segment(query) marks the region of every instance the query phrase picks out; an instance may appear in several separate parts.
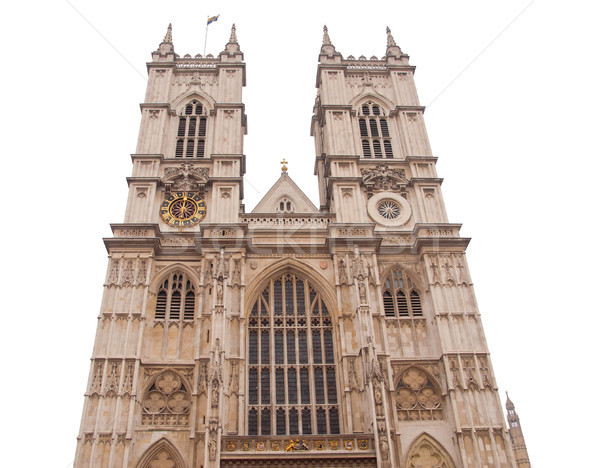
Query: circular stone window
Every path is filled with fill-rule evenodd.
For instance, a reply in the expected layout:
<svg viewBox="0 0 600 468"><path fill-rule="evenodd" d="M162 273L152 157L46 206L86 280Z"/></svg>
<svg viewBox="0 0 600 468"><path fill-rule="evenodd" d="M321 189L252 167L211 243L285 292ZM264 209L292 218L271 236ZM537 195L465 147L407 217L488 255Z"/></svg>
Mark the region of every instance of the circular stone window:
<svg viewBox="0 0 600 468"><path fill-rule="evenodd" d="M378 223L385 226L400 226L404 224L410 219L412 212L410 205L403 197L395 193L388 192L384 192L375 195L369 200L367 208L371 218Z"/></svg>

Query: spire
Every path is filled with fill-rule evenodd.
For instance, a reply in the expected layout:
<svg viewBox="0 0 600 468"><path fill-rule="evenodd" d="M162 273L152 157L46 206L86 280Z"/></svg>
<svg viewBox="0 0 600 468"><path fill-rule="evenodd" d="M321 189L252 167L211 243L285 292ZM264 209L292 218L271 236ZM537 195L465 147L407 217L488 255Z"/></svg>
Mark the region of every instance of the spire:
<svg viewBox="0 0 600 468"><path fill-rule="evenodd" d="M324 25L323 30L323 45L331 45L331 41L328 33L328 29L326 25Z"/></svg>
<svg viewBox="0 0 600 468"><path fill-rule="evenodd" d="M387 42L386 57L392 57L399 58L404 55L402 51L395 41L392 35L390 28L386 26Z"/></svg>
<svg viewBox="0 0 600 468"><path fill-rule="evenodd" d="M156 51L152 53L153 60L163 60L167 57L167 60L171 60L175 58L174 47L172 41L172 25L170 22L163 40Z"/></svg>
<svg viewBox="0 0 600 468"><path fill-rule="evenodd" d="M236 44L238 43L237 38L236 32L236 28L235 24L233 24L231 29L230 40L229 38L229 43Z"/></svg>
<svg viewBox="0 0 600 468"><path fill-rule="evenodd" d="M320 61L326 58L322 57L326 55L328 59L332 59L335 55L339 61L341 58L341 53L337 52L329 36L327 26L323 26L323 40L321 49L320 54Z"/></svg>
<svg viewBox="0 0 600 468"><path fill-rule="evenodd" d="M506 393L506 409L509 410L513 409L514 411L515 407L513 403L510 399L507 390Z"/></svg>
<svg viewBox="0 0 600 468"><path fill-rule="evenodd" d="M232 60L231 59L231 56L240 56L243 61L243 55L241 51L239 46L236 32L236 27L234 23L232 26L229 40L225 47L224 51L221 53L221 57L226 56L230 57L228 60ZM234 61L238 61L237 59Z"/></svg>
<svg viewBox="0 0 600 468"><path fill-rule="evenodd" d="M171 43L172 45L172 25L170 22L167 29L167 32L163 40L163 43Z"/></svg>
<svg viewBox="0 0 600 468"><path fill-rule="evenodd" d="M391 31L389 27L386 27L387 39L387 45L388 47L397 45L391 33Z"/></svg>

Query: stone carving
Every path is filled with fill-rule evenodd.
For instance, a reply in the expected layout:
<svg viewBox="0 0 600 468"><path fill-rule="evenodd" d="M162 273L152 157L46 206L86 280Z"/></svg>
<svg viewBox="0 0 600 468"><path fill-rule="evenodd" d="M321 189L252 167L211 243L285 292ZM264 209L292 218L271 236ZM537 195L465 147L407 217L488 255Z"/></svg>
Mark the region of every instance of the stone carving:
<svg viewBox="0 0 600 468"><path fill-rule="evenodd" d="M195 167L190 163L182 163L180 167L174 167L166 168L164 177L161 180L165 187L166 192L169 192L173 190L192 191L197 191L203 194L205 185L209 182L208 168L201 168Z"/></svg>
<svg viewBox="0 0 600 468"><path fill-rule="evenodd" d="M216 438L211 436L209 439L208 445L209 449L209 459L212 461L216 460L217 446Z"/></svg>
<svg viewBox="0 0 600 468"><path fill-rule="evenodd" d="M214 265L213 270L213 278L221 281L226 278L228 278L228 265L225 259L224 253L224 249L221 248L219 257L213 260Z"/></svg>
<svg viewBox="0 0 600 468"><path fill-rule="evenodd" d="M239 259L235 259L233 263L232 282L231 280L232 285L241 285L241 263Z"/></svg>
<svg viewBox="0 0 600 468"><path fill-rule="evenodd" d="M206 266L205 273L204 277L205 285L210 284L211 281L213 276L213 265L211 260L207 259L205 261Z"/></svg>
<svg viewBox="0 0 600 468"><path fill-rule="evenodd" d="M137 274L134 283L136 285L142 285L142 286L146 284L147 268L147 261L145 260L140 260L139 263Z"/></svg>
<svg viewBox="0 0 600 468"><path fill-rule="evenodd" d="M475 369L472 365L471 358L465 358L463 368L465 373L466 385L468 387L474 386L474 387L478 388L479 386L474 374Z"/></svg>
<svg viewBox="0 0 600 468"><path fill-rule="evenodd" d="M413 242L410 236L387 236L382 239L382 245L409 245L413 243Z"/></svg>
<svg viewBox="0 0 600 468"><path fill-rule="evenodd" d="M106 286L110 286L117 285L118 283L120 264L120 259L114 258L111 262L109 277L106 283L105 284Z"/></svg>
<svg viewBox="0 0 600 468"><path fill-rule="evenodd" d="M404 421L433 420L438 420L442 419L441 399L441 392L430 380L426 373L415 367L408 367L402 374L396 390L395 396L396 408L399 420Z"/></svg>
<svg viewBox="0 0 600 468"><path fill-rule="evenodd" d="M195 245L195 241L193 238L179 237L172 236L166 238L160 239L160 245L166 247L174 247L193 246Z"/></svg>
<svg viewBox="0 0 600 468"><path fill-rule="evenodd" d="M211 237L218 237L233 238L237 237L237 231L234 229L224 229L220 228L222 229L213 229L210 231Z"/></svg>
<svg viewBox="0 0 600 468"><path fill-rule="evenodd" d="M445 283L448 284L456 284L456 280L455 280L453 272L454 268L451 262L451 258L448 257L444 257L440 260L442 260L442 267L445 273Z"/></svg>
<svg viewBox="0 0 600 468"><path fill-rule="evenodd" d="M400 169L390 169L387 165L378 165L373 169L361 169L362 178L369 198L372 196L374 191L396 191L405 192L408 181L405 175L405 171Z"/></svg>
<svg viewBox="0 0 600 468"><path fill-rule="evenodd" d="M128 259L122 274L120 282L120 286L132 286L134 283L134 272L133 261L132 259Z"/></svg>
<svg viewBox="0 0 600 468"><path fill-rule="evenodd" d="M452 357L450 358L449 359L449 363L450 369L452 373L452 379L453 385L456 389L456 387L461 387L462 385L458 368L458 363L457 358L453 357Z"/></svg>
<svg viewBox="0 0 600 468"><path fill-rule="evenodd" d="M282 228L293 228L297 229L304 228L308 229L311 228L320 229L327 228L331 220L327 218L295 218L277 217L254 218L247 218L243 221L247 222L249 228L252 229L267 227Z"/></svg>
<svg viewBox="0 0 600 468"><path fill-rule="evenodd" d="M487 366L487 361L485 357L481 356L478 358L479 362L480 374L482 379L482 383L484 387L489 387L487 388L493 389L493 386L490 379L489 374L489 369Z"/></svg>
<svg viewBox="0 0 600 468"><path fill-rule="evenodd" d="M175 372L169 370L161 373L147 389L141 401L143 410L142 413L142 424L156 426L182 426L189 424L189 414L191 406L191 398L189 392L183 382L182 378Z"/></svg>
<svg viewBox="0 0 600 468"><path fill-rule="evenodd" d="M206 394L207 390L208 372L208 364L205 362L201 362L199 368L199 374L198 393L201 394Z"/></svg>
<svg viewBox="0 0 600 468"><path fill-rule="evenodd" d="M367 302L367 294L366 289L365 282L361 280L359 280L358 285L359 291L359 295L360 303L362 304L366 304Z"/></svg>
<svg viewBox="0 0 600 468"><path fill-rule="evenodd" d="M234 394L237 396L239 393L239 382L238 363L234 360L231 364L231 369L229 383L229 396Z"/></svg>
<svg viewBox="0 0 600 468"><path fill-rule="evenodd" d="M362 281L367 278L368 274L368 266L362 255L359 251L358 245L354 245L354 256L351 262L351 273L354 278Z"/></svg>
<svg viewBox="0 0 600 468"><path fill-rule="evenodd" d="M362 391L362 390L359 384L358 379L355 368L355 357L351 357L347 359L348 378L350 391Z"/></svg>
<svg viewBox="0 0 600 468"><path fill-rule="evenodd" d="M341 228L343 229L338 229L338 233L339 237L367 237L367 236L369 232L367 229L357 228Z"/></svg>
<svg viewBox="0 0 600 468"><path fill-rule="evenodd" d="M103 374L103 361L97 361L95 365L94 373L90 389L92 394L98 394L100 393Z"/></svg>
<svg viewBox="0 0 600 468"><path fill-rule="evenodd" d="M108 396L112 396L116 395L118 388L119 379L120 373L120 367L118 362L110 362L110 367L109 374L107 377L104 389L104 393Z"/></svg>
<svg viewBox="0 0 600 468"><path fill-rule="evenodd" d="M344 258L340 258L338 263L338 267L339 283L341 285L346 284L344 285L349 285L350 283L349 284L346 268L346 264L344 260Z"/></svg>
<svg viewBox="0 0 600 468"><path fill-rule="evenodd" d="M307 451L309 450L308 444L306 440L304 440L300 441L297 437L296 440L290 439L287 443L285 449L286 452Z"/></svg>
<svg viewBox="0 0 600 468"><path fill-rule="evenodd" d="M212 355L212 359L210 371L211 399L211 408L218 408L219 404L219 394L222 383L222 369L221 356L224 352L221 348L220 340L217 338L215 341L215 345L214 349L211 353Z"/></svg>
<svg viewBox="0 0 600 468"><path fill-rule="evenodd" d="M133 382L134 362L126 362L126 369L125 374L121 388L121 394L130 394L132 390L133 386Z"/></svg>

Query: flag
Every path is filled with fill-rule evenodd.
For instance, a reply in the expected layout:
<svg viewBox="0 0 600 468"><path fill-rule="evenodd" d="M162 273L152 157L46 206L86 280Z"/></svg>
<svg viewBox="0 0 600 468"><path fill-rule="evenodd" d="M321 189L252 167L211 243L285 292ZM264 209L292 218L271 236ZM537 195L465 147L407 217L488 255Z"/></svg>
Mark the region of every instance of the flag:
<svg viewBox="0 0 600 468"><path fill-rule="evenodd" d="M216 15L218 16L209 17L207 20L207 25L211 24L212 22L216 22L218 19L220 15Z"/></svg>

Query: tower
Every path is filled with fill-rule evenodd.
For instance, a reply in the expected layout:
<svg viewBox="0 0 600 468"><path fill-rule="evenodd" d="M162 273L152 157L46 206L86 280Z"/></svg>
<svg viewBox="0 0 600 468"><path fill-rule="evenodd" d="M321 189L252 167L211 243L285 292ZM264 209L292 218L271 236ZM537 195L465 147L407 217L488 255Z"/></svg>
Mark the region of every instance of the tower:
<svg viewBox="0 0 600 468"><path fill-rule="evenodd" d="M514 404L510 399L507 392L506 408L507 410L507 417L510 436L514 452L517 467L522 468L530 468L531 466L518 414L516 413Z"/></svg>
<svg viewBox="0 0 600 468"><path fill-rule="evenodd" d="M109 261L76 455L75 467L218 467L251 466L428 467L515 466L465 257L468 240L460 236L460 225L448 223L435 167L413 79L414 70L388 30L385 57L343 57L333 45L325 27L319 59L311 132L315 139L319 208L314 205L288 173L284 163L281 176L250 214L244 211L243 196L245 114L242 97L246 69L233 26L228 44L216 58L175 54L170 27L148 66L149 77L133 168L124 223L112 225L113 237L105 239Z"/></svg>

